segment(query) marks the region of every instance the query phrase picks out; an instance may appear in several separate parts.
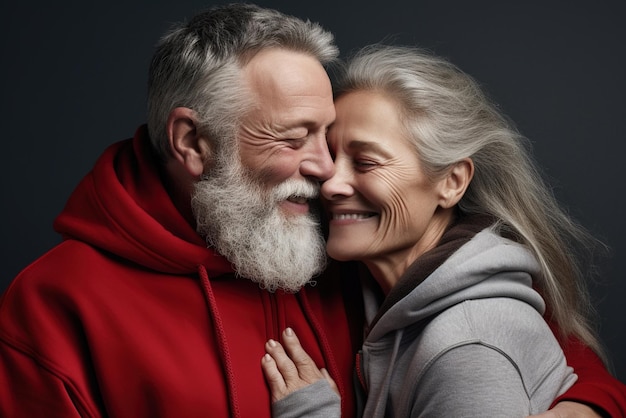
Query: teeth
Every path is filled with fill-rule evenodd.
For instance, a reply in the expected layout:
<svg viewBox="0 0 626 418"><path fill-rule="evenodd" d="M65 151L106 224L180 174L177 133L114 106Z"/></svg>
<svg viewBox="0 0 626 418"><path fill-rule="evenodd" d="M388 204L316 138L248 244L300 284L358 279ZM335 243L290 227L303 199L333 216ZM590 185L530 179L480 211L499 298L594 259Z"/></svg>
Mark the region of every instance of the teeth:
<svg viewBox="0 0 626 418"><path fill-rule="evenodd" d="M357 213L353 214L333 214L333 219L338 220L346 220L348 219L353 220L369 218L369 217L373 216L372 214L360 213Z"/></svg>
<svg viewBox="0 0 626 418"><path fill-rule="evenodd" d="M307 203L308 199L306 197L298 196L292 196L287 199L290 201L296 203L303 204Z"/></svg>

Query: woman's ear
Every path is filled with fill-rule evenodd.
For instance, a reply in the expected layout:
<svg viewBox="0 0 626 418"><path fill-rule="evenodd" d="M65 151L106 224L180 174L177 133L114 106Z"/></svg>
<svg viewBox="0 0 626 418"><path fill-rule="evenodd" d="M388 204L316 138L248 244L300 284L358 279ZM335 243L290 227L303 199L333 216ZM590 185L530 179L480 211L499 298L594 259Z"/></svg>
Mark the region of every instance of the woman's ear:
<svg viewBox="0 0 626 418"><path fill-rule="evenodd" d="M455 206L462 198L473 177L474 169L473 161L469 158L466 158L454 164L442 180L442 188L440 202L440 206L444 208L449 208Z"/></svg>
<svg viewBox="0 0 626 418"><path fill-rule="evenodd" d="M172 110L169 114L166 127L170 148L173 156L175 160L182 164L189 174L194 177L198 177L203 174L206 162L210 156L210 150L207 139L198 133L196 114L191 108L179 107Z"/></svg>

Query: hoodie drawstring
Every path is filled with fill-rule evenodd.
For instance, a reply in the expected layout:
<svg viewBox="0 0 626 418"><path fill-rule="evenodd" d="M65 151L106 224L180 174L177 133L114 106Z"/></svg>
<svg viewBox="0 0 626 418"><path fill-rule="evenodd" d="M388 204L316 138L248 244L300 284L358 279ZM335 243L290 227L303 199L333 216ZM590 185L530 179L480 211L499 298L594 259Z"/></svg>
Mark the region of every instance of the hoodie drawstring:
<svg viewBox="0 0 626 418"><path fill-rule="evenodd" d="M224 327L218 310L217 305L211 284L206 269L203 265L199 265L198 270L201 280L201 282L214 325L214 330L217 337L220 357L226 379L230 411L232 417L240 417L239 405L232 364L230 353L226 338Z"/></svg>

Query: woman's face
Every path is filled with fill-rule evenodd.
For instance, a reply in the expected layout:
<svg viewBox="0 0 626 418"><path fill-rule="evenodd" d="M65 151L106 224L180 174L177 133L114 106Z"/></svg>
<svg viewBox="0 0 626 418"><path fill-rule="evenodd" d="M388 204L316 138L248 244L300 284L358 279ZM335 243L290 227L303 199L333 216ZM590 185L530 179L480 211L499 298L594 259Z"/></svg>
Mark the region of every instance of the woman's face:
<svg viewBox="0 0 626 418"><path fill-rule="evenodd" d="M439 206L445 181L431 181L423 172L416 150L405 137L399 116L399 109L396 103L383 94L369 91L358 91L345 94L335 101L337 116L327 135L329 147L335 163L335 175L323 183L321 190L329 214L330 224L327 251L331 257L341 260L361 260L375 263L379 261L406 264L436 245L447 224L439 214Z"/></svg>

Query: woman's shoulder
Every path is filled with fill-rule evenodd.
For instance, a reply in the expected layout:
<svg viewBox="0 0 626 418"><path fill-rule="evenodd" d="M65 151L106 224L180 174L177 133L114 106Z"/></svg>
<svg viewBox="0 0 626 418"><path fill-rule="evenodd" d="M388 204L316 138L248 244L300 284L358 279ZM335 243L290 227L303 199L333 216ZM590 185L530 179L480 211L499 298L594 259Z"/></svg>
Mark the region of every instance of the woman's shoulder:
<svg viewBox="0 0 626 418"><path fill-rule="evenodd" d="M558 344L548 325L536 308L525 302L511 297L496 297L467 300L448 308L429 321L422 331L420 338L420 347L427 349L434 354L462 345L473 344L483 344L509 351L509 347L519 349L520 345L532 344L536 346Z"/></svg>

